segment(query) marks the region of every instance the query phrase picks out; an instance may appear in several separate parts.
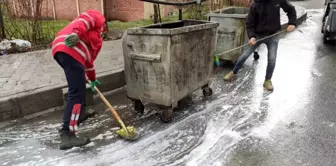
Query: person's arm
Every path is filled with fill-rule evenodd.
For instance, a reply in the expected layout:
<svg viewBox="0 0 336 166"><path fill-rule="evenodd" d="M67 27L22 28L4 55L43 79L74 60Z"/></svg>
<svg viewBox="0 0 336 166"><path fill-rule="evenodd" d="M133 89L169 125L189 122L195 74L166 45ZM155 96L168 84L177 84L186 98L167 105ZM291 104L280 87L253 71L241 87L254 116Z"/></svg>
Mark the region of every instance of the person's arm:
<svg viewBox="0 0 336 166"><path fill-rule="evenodd" d="M246 26L247 32L249 39L254 38L256 38L256 34L255 30L257 15L256 17L255 5L253 1L252 3L247 17Z"/></svg>
<svg viewBox="0 0 336 166"><path fill-rule="evenodd" d="M96 46L97 47L96 50L92 50L91 53L91 60L86 62L85 67L87 77L92 81L95 81L96 79L96 73L95 69L94 62L99 53L101 49L101 44Z"/></svg>
<svg viewBox="0 0 336 166"><path fill-rule="evenodd" d="M86 65L85 73L86 71L86 75L91 82L90 85L91 91L95 92L95 86L102 84L97 80L96 75L95 67L94 66L93 61L91 62L86 62L85 67Z"/></svg>
<svg viewBox="0 0 336 166"><path fill-rule="evenodd" d="M94 62L97 56L101 49L102 48L98 46L97 50L92 50L91 58L93 58L89 61L86 61L85 67L86 75L91 82L90 87L93 92L95 91L94 87L101 84L97 79L96 76L96 72L94 64Z"/></svg>
<svg viewBox="0 0 336 166"><path fill-rule="evenodd" d="M96 42L91 43L91 52L90 57L91 57L90 61L87 61L85 65L86 70L86 74L88 78L92 81L95 81L96 79L96 73L95 69L94 62L96 59L102 47L102 40L98 38L96 38L92 37L95 35L93 35L89 37L91 38L91 40Z"/></svg>
<svg viewBox="0 0 336 166"><path fill-rule="evenodd" d="M287 14L288 18L289 22L288 20L288 25L292 25L296 26L297 24L297 14L294 6L289 2L287 1L289 0L282 0L281 3L281 7Z"/></svg>
<svg viewBox="0 0 336 166"><path fill-rule="evenodd" d="M87 76L90 81L94 81L96 80L96 76L95 67L93 61L92 63L90 62L86 62L86 70L85 68L86 74Z"/></svg>

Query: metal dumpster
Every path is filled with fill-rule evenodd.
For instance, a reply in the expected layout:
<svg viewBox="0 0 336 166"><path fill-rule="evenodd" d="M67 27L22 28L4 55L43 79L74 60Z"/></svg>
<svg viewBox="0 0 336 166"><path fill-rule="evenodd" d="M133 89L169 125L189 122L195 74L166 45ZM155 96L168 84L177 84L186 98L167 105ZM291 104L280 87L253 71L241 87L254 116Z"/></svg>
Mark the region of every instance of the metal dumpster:
<svg viewBox="0 0 336 166"><path fill-rule="evenodd" d="M135 110L142 113L144 112L144 107L143 102L146 102L164 106L165 108L162 112L160 117L163 122L170 122L172 116L173 108L177 107L179 101L193 92L198 89L203 89L203 93L206 97L212 95L212 91L208 84L212 75L213 63L213 56L216 43L216 32L219 24L206 21L186 20L161 24L156 24L149 26L129 29L124 33L123 40L123 51L125 67L124 67L127 95L129 99L133 100Z"/></svg>
<svg viewBox="0 0 336 166"><path fill-rule="evenodd" d="M215 52L219 57L222 60L230 61L235 62L242 53L243 52L243 48L224 54L220 54L229 50L240 46L246 43L248 40L246 29L246 21L249 10L248 8L240 7L229 7L223 9L217 10L208 14L207 13L208 20L214 22L218 22L219 24L217 35L217 43L216 47Z"/></svg>

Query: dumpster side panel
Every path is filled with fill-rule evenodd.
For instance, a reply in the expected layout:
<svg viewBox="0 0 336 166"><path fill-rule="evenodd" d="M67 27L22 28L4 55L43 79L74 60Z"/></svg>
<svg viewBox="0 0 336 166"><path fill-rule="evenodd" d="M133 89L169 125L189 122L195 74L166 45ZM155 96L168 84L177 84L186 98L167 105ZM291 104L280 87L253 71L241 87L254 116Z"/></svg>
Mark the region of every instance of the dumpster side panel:
<svg viewBox="0 0 336 166"><path fill-rule="evenodd" d="M216 43L216 32L217 28L210 28L199 31L195 31L191 33L185 33L172 36L171 43L171 69L172 73L171 80L172 91L173 101L173 107L177 105L177 102L201 87L209 83L212 74L213 64L213 59L214 51Z"/></svg>
<svg viewBox="0 0 336 166"><path fill-rule="evenodd" d="M169 36L143 35L129 35L125 32L123 39L123 51L125 63L125 76L127 95L129 98L134 99L166 106L170 106L171 102L170 71L170 56L169 49L170 43Z"/></svg>
<svg viewBox="0 0 336 166"><path fill-rule="evenodd" d="M221 55L220 53L222 53L231 49L238 47L242 45L247 41L246 34L246 25L245 27L246 20L242 18L217 17L210 17L210 21L217 22L219 22L218 32L217 40L216 53L219 54L221 59L231 61L236 61L243 51L243 48Z"/></svg>

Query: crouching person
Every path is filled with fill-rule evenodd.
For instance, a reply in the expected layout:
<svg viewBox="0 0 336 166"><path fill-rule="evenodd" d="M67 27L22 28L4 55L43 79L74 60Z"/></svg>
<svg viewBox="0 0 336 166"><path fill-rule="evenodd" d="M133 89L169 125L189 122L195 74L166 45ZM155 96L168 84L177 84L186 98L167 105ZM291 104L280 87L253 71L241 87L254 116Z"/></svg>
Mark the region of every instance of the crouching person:
<svg viewBox="0 0 336 166"><path fill-rule="evenodd" d="M101 36L107 29L104 16L98 11L88 10L78 16L75 20L60 31L58 33L52 44L52 55L57 62L64 70L68 86L68 94L66 104L66 109L63 116L63 124L60 133L61 142L60 149L63 150L70 149L73 147L78 147L86 145L90 142L89 138L80 138L76 135L79 124L94 114L94 112L89 113L85 111L85 109L86 75L91 82L91 88L93 91L95 86L101 84L96 79L96 75L94 65L94 61L101 49L103 40Z"/></svg>

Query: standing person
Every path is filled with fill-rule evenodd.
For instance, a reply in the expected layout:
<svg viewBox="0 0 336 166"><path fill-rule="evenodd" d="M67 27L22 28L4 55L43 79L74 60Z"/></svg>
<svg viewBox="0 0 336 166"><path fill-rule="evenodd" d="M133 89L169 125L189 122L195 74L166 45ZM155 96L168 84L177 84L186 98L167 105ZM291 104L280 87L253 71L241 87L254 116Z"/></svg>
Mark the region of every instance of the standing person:
<svg viewBox="0 0 336 166"><path fill-rule="evenodd" d="M104 16L98 11L92 10L88 10L78 16L75 20L60 31L58 33L52 44L52 54L57 62L64 70L69 89L67 98L66 107L63 117L63 124L60 133L61 142L60 149L64 150L85 145L90 142L89 138L81 138L77 137L77 126L89 117L94 114L85 112L85 107L86 75L90 81L91 79L91 90L94 90L95 86L100 84L98 80L96 80L96 75L94 65L94 61L101 49L103 40L102 35L107 29Z"/></svg>
<svg viewBox="0 0 336 166"><path fill-rule="evenodd" d="M258 38L259 39L277 33L281 29L280 14L280 8L282 8L287 14L289 20L287 28L287 31L290 32L294 30L296 26L296 12L295 7L286 0L254 0L251 5L247 20L246 26L249 39L249 46L238 59L233 71L224 76L224 80L228 81L233 80L241 67L257 47L262 43L266 44L268 51L268 61L265 80L263 86L270 91L274 90L271 79L275 68L277 52L279 39L278 35L273 36L264 40L256 42Z"/></svg>

